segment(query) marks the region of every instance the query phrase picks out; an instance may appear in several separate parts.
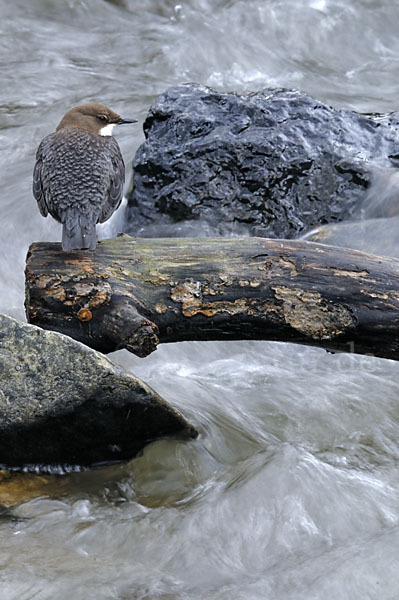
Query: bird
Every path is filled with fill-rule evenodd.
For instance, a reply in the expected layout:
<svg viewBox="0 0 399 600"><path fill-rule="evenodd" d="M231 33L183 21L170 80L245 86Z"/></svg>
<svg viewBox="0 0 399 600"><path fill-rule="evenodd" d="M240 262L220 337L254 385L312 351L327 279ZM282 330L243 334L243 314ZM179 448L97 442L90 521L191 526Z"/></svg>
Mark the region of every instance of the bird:
<svg viewBox="0 0 399 600"><path fill-rule="evenodd" d="M137 123L137 119L125 119L103 104L97 103L89 103L72 107L62 118L55 131L43 138L37 150L33 176L33 195L37 202L41 215L45 217L49 214L62 224L62 247L63 251L86 250L96 250L96 224L108 220L121 203L125 176L125 166L118 143L112 136L112 130L117 125L132 123Z"/></svg>

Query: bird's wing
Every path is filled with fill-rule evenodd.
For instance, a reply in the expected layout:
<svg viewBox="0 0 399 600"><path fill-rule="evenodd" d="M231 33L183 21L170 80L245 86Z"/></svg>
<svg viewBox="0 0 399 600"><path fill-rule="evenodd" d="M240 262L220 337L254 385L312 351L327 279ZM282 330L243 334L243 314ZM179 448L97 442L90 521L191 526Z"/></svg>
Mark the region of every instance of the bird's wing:
<svg viewBox="0 0 399 600"><path fill-rule="evenodd" d="M119 206L122 200L125 177L125 167L122 155L118 144L114 138L110 138L111 157L112 167L113 167L109 192L104 205L103 206L98 221L102 223L109 219L112 214Z"/></svg>
<svg viewBox="0 0 399 600"><path fill-rule="evenodd" d="M46 203L45 196L43 191L42 178L42 167L43 161L42 159L43 141L39 146L36 156L36 161L33 174L33 194L38 204L39 209L42 216L46 217L48 213L48 208Z"/></svg>

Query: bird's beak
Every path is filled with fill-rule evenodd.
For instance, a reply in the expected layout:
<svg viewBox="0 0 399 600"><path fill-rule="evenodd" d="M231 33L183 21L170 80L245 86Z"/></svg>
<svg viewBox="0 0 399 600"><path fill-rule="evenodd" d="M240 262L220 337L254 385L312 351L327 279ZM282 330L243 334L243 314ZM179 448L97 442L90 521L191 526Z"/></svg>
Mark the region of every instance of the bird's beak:
<svg viewBox="0 0 399 600"><path fill-rule="evenodd" d="M123 124L135 123L139 122L135 119L127 119L122 118L118 121L117 125Z"/></svg>

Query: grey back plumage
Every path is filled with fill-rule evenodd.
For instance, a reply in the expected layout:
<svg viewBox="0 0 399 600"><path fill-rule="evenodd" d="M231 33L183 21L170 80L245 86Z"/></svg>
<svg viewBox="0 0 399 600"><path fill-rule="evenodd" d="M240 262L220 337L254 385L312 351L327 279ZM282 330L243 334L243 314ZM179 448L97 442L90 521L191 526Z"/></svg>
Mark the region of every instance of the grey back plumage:
<svg viewBox="0 0 399 600"><path fill-rule="evenodd" d="M118 144L112 136L101 136L83 129L71 127L62 129L45 137L38 148L33 177L33 193L42 216L49 214L63 224L62 246L64 250L85 249L94 249L96 245L96 236L95 229L96 223L106 221L118 207L122 198L125 175L125 167Z"/></svg>

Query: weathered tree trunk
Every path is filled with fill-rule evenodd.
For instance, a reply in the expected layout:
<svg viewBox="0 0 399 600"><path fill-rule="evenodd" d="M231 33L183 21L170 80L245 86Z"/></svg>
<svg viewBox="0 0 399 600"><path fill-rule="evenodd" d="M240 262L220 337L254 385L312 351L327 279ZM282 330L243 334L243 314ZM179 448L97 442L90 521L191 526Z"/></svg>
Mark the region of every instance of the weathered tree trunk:
<svg viewBox="0 0 399 600"><path fill-rule="evenodd" d="M59 331L105 353L124 347L142 357L154 351L158 343L192 340L277 340L321 346L332 350L351 351L399 360L399 260L368 255L361 252L302 241L271 240L262 238L196 239L135 239L124 235L99 243L95 252L64 253L58 243L33 243L28 252L26 274L26 309L29 322L45 328Z"/></svg>

